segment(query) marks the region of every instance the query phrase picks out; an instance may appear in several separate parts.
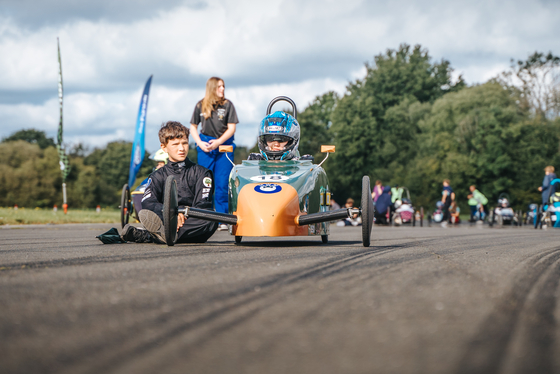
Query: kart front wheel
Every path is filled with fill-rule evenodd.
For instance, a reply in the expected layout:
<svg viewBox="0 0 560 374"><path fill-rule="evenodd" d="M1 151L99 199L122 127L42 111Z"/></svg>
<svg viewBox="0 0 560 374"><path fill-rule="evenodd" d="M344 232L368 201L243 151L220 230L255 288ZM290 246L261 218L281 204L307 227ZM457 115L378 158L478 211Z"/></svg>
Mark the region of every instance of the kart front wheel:
<svg viewBox="0 0 560 374"><path fill-rule="evenodd" d="M169 246L173 246L175 243L177 232L178 210L178 203L177 184L175 178L171 175L166 178L164 191L163 214L164 231L166 243Z"/></svg>
<svg viewBox="0 0 560 374"><path fill-rule="evenodd" d="M235 242L236 244L240 244L242 241L242 236L235 236Z"/></svg>
<svg viewBox="0 0 560 374"><path fill-rule="evenodd" d="M374 212L374 207L372 197L371 195L370 180L368 176L363 176L362 181L361 211L362 221L362 242L364 247L370 247L371 232L373 224Z"/></svg>
<svg viewBox="0 0 560 374"><path fill-rule="evenodd" d="M129 217L131 213L132 207L132 205L130 191L128 184L125 184L122 189L121 198L120 213L121 211L121 224L123 228L129 221Z"/></svg>

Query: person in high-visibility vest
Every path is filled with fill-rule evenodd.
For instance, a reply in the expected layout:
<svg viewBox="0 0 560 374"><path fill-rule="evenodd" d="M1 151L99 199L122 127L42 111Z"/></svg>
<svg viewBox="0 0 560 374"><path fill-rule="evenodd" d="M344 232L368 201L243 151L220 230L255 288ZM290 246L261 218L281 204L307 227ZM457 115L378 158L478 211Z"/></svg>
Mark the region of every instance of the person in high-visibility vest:
<svg viewBox="0 0 560 374"><path fill-rule="evenodd" d="M404 189L397 184L396 183L395 187L391 188L391 197L392 203L395 203L396 200L402 200L402 196L404 191Z"/></svg>
<svg viewBox="0 0 560 374"><path fill-rule="evenodd" d="M470 221L472 222L478 209L482 209L481 213L484 212L484 215L487 215L487 208L488 200L481 192L477 190L475 185L471 185L468 189L472 192L468 196L468 204L471 210L471 214ZM483 218L481 214L481 219Z"/></svg>

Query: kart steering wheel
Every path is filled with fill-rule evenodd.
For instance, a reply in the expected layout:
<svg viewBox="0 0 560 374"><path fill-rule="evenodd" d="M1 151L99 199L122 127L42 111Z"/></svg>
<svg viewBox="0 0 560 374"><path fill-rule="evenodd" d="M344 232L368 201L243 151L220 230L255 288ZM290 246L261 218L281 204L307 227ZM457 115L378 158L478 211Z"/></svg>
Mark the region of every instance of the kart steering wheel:
<svg viewBox="0 0 560 374"><path fill-rule="evenodd" d="M271 112L272 108L274 104L280 101L284 101L289 103L291 105L293 112L293 116L297 121L297 110L295 102L290 98L286 96L279 96L275 98L269 103L266 113L267 117Z"/></svg>

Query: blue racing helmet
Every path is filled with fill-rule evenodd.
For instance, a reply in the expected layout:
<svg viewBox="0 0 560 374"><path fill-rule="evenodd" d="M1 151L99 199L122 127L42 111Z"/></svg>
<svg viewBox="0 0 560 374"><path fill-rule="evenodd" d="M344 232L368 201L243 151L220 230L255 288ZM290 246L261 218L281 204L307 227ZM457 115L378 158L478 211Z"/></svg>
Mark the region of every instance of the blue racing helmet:
<svg viewBox="0 0 560 374"><path fill-rule="evenodd" d="M293 116L281 111L276 111L263 119L260 125L258 140L258 145L261 153L266 160L288 160L299 156L298 148L300 137L300 127L298 122ZM279 150L274 150L267 144L275 141L282 143L287 143Z"/></svg>

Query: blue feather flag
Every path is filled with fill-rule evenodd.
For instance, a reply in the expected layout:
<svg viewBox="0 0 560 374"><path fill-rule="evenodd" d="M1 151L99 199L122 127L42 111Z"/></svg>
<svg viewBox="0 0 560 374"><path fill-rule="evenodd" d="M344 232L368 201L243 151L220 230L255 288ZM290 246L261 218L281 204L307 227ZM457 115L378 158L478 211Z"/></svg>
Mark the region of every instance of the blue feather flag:
<svg viewBox="0 0 560 374"><path fill-rule="evenodd" d="M145 85L143 93L141 98L136 125L135 136L132 151L130 163L128 184L131 189L136 179L137 174L143 162L145 150L145 135L146 119L148 104L149 92L153 75L150 76Z"/></svg>

